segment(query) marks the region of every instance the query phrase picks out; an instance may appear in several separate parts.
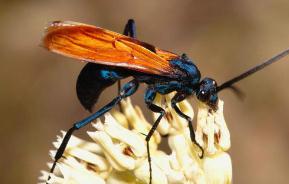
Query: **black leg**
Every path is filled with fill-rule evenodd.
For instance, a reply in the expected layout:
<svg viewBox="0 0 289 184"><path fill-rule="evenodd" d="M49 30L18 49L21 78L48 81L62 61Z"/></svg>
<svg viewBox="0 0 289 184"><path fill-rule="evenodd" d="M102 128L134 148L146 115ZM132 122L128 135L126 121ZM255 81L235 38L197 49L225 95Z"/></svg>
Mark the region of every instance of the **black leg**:
<svg viewBox="0 0 289 184"><path fill-rule="evenodd" d="M122 100L122 99L132 95L137 89L139 84L138 83L135 79L125 84L120 92L120 94L109 103L93 114L86 118L80 121L75 123L72 128L69 129L65 135L59 148L58 149L54 158L54 162L51 168L50 173L53 173L54 170L57 162L62 156L64 152L70 138L74 131L79 129L90 123L94 120L98 118L110 110ZM50 179L50 175L49 174L48 180Z"/></svg>
<svg viewBox="0 0 289 184"><path fill-rule="evenodd" d="M125 26L123 34L130 37L135 38L136 38L136 28L135 21L133 19L129 19L126 25Z"/></svg>
<svg viewBox="0 0 289 184"><path fill-rule="evenodd" d="M153 124L153 125L148 134L147 134L145 139L147 143L147 147L148 159L149 165L150 179L149 183L151 184L152 182L152 171L151 160L149 146L149 142L151 137L155 131L158 126L160 122L160 121L165 114L165 110L162 108L154 104L153 103L154 98L155 100L156 93L155 89L151 88L150 88L146 91L145 96L145 103L146 103L148 108L154 112L159 113L160 113L159 117L157 119Z"/></svg>
<svg viewBox="0 0 289 184"><path fill-rule="evenodd" d="M126 36L133 37L131 38L136 38L136 28L135 21L133 19L129 19L125 26L123 33ZM121 82L119 79L117 83L118 87L118 94L120 93L121 87ZM122 110L120 105L119 103L119 108L122 113Z"/></svg>
<svg viewBox="0 0 289 184"><path fill-rule="evenodd" d="M179 116L180 114L180 116L188 121L188 123L190 134L191 141L195 144L201 149L201 153L200 158L203 158L204 154L204 151L202 147L197 142L195 138L195 134L194 129L192 123L192 118L191 118L182 112L181 111L177 105L177 103L178 103L184 100L187 96L186 94L178 92L173 98L172 97L171 104L172 108L176 111Z"/></svg>

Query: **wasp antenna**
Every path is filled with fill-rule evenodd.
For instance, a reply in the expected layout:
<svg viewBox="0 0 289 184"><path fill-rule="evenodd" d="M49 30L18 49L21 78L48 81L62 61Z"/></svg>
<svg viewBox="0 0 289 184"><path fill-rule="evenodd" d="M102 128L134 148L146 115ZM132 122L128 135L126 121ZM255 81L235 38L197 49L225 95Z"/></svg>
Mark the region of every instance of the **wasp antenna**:
<svg viewBox="0 0 289 184"><path fill-rule="evenodd" d="M249 76L271 64L278 61L289 54L289 49L287 49L283 51L275 56L260 64L237 76L217 87L217 92L218 92L226 88L228 88L232 86L235 83Z"/></svg>

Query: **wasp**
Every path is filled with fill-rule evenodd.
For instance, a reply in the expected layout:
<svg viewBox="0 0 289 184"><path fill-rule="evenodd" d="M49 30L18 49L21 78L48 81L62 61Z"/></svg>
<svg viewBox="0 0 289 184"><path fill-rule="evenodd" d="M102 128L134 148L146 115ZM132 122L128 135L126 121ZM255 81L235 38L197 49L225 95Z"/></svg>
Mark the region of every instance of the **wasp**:
<svg viewBox="0 0 289 184"><path fill-rule="evenodd" d="M196 142L193 125L192 118L182 112L177 105L180 102L192 95L196 96L198 100L209 106L211 110L217 111L218 93L224 89L231 88L236 92L240 91L233 84L277 61L289 54L289 48L268 60L229 80L220 85L213 79L208 77L201 79L201 74L199 70L192 60L185 54L180 55L164 50L158 48L151 44L140 41L136 39L136 28L134 20L130 19L127 23L124 30L124 35L98 27L80 23L68 21L55 21L50 24L46 30L43 40L44 47L53 52L72 58L87 62L78 77L76 87L78 98L83 107L91 112L94 106L103 90L121 80L128 77L132 77L132 80L125 84L119 90L119 94L109 103L88 117L75 123L67 132L59 148L56 153L54 162L50 172L53 173L57 162L62 156L70 138L74 131L83 127L112 109L123 99L132 95L137 91L140 83L146 84L147 88L144 96L144 100L148 108L152 111L159 114L158 118L153 124L151 130L147 133L146 137L150 177L150 184L152 180L152 174L149 144L150 139L166 112L163 108L153 103L157 93L164 95L173 92L177 92L171 101L171 105L178 115L187 120L190 133L191 141L199 147L201 151L201 159L204 153L202 147Z"/></svg>

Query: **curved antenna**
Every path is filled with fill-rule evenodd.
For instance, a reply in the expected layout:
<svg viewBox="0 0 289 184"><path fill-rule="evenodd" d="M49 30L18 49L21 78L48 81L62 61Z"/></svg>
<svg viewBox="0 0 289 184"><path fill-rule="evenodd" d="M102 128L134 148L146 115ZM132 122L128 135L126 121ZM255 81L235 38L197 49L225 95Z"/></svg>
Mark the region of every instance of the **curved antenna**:
<svg viewBox="0 0 289 184"><path fill-rule="evenodd" d="M228 88L232 86L235 83L253 74L258 71L275 62L288 55L289 53L289 49L287 49L285 50L273 57L264 62L263 63L256 66L243 73L238 76L237 76L230 80L217 87L217 92L218 92L226 88Z"/></svg>

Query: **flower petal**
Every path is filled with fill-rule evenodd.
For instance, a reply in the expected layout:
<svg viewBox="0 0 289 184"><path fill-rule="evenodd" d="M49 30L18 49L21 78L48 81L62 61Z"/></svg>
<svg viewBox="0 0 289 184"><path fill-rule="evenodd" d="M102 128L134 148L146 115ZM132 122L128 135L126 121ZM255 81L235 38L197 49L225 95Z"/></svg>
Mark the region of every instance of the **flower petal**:
<svg viewBox="0 0 289 184"><path fill-rule="evenodd" d="M127 129L118 124L114 118L108 113L106 115L105 113L105 118L104 131L113 138L118 140L123 143L127 144L133 151L134 155L138 156L139 157L146 155L146 144L143 136Z"/></svg>
<svg viewBox="0 0 289 184"><path fill-rule="evenodd" d="M207 184L208 183L221 184L230 184L232 180L232 166L230 157L227 153L223 152L212 156L205 157L203 160L203 166L206 179Z"/></svg>
<svg viewBox="0 0 289 184"><path fill-rule="evenodd" d="M99 144L103 150L104 153L106 157L112 166L114 168L119 171L130 170L134 169L135 167L135 160L132 158L128 156L123 154L122 150L118 146L114 145L114 144L110 136L104 132L100 131L95 131L97 132L87 132L89 136Z"/></svg>

